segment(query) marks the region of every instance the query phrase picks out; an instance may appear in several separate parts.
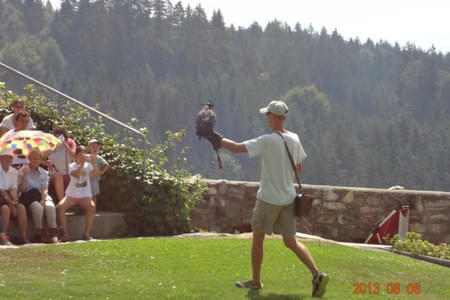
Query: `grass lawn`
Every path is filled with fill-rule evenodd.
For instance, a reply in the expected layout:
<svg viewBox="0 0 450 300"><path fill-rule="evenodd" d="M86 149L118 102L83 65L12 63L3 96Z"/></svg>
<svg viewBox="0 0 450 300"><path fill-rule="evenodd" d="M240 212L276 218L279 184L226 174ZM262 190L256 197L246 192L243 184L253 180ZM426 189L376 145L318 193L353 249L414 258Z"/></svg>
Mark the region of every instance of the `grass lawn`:
<svg viewBox="0 0 450 300"><path fill-rule="evenodd" d="M268 239L265 243L265 254L262 273L264 289L257 291L236 288L233 281L250 278L251 273L249 256L251 243L250 239L226 238L146 238L53 245L0 249L0 299L199 299L311 299L311 276L307 270L283 244L280 239ZM327 272L331 278L324 299L450 299L450 269L402 256L356 249L333 244L306 243L321 269ZM388 282L400 283L399 295L387 294ZM372 285L370 295L367 287L365 294L353 294L356 284ZM420 283L420 294L407 294L407 283ZM379 283L379 294L374 294L376 290L375 283Z"/></svg>

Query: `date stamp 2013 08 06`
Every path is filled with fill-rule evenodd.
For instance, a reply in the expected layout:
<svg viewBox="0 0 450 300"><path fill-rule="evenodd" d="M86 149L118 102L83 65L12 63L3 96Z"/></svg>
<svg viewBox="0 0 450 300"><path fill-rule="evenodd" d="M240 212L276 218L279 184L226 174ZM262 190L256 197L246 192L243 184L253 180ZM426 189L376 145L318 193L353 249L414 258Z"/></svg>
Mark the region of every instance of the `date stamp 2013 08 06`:
<svg viewBox="0 0 450 300"><path fill-rule="evenodd" d="M402 286L399 282L388 282L384 287L378 282L353 282L353 294L358 295L364 295L368 294L373 295L377 295L380 293L381 289L385 288L387 294L392 295L398 295L402 293ZM403 286L404 288L404 292L408 295L419 295L421 292L421 283L415 283L409 282L408 284Z"/></svg>

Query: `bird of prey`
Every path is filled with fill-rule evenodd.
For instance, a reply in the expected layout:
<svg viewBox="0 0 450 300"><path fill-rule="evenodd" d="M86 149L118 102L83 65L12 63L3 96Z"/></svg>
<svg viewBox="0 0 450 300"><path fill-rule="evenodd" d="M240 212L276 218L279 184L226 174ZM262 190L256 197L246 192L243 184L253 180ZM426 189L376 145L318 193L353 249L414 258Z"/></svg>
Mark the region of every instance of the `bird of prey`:
<svg viewBox="0 0 450 300"><path fill-rule="evenodd" d="M202 137L206 138L209 136L213 135L213 130L216 120L216 115L213 109L214 105L210 102L204 104L203 108L198 112L196 120L196 133L199 137L200 140Z"/></svg>
<svg viewBox="0 0 450 300"><path fill-rule="evenodd" d="M219 169L222 169L222 162L219 154L219 150L221 146L220 142L222 138L222 136L216 132L214 132L214 127L216 120L216 115L213 109L214 106L212 102L207 102L209 103L204 104L202 109L198 113L196 119L196 133L201 141L202 137L208 140L211 144L216 152Z"/></svg>

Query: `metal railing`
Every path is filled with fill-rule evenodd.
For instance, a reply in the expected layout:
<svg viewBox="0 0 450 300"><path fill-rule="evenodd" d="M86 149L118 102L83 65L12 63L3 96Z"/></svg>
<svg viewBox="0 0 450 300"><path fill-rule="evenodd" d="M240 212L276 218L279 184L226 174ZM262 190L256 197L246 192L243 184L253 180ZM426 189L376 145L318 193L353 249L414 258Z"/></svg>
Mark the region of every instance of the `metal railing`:
<svg viewBox="0 0 450 300"><path fill-rule="evenodd" d="M117 120L106 114L97 110L74 98L69 96L62 92L23 73L1 62L0 61L0 66L7 70L12 72L34 83L78 105L114 123L119 125L124 128L138 135L142 138L143 144L142 150L143 162L143 174L142 178L145 179L146 165L146 138L144 134L138 130L122 122Z"/></svg>

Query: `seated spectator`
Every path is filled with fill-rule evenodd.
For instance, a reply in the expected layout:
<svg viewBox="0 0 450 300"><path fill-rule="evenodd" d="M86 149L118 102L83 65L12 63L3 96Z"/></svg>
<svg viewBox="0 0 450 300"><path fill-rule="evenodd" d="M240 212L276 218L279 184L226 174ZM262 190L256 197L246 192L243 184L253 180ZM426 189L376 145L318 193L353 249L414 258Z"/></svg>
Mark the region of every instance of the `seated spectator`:
<svg viewBox="0 0 450 300"><path fill-rule="evenodd" d="M70 181L69 166L75 155L76 144L74 140L69 137L67 130L64 126L59 126L54 130L53 134L63 142L57 145L55 151L49 155L48 168L49 166L50 180L49 193L58 204L64 197L66 189Z"/></svg>
<svg viewBox="0 0 450 300"><path fill-rule="evenodd" d="M95 215L95 205L92 199L92 194L89 175L98 176L99 172L95 164L93 157L91 157L91 162L87 161L86 151L85 147L80 145L76 147L75 160L76 161L69 165L70 181L66 192L66 196L57 204L57 210L60 223L63 228L65 237L64 240L68 240L68 236L66 214L67 209L71 208L72 206L77 205L86 211L86 220L83 238L85 240L91 240L90 231Z"/></svg>
<svg viewBox="0 0 450 300"><path fill-rule="evenodd" d="M98 154L100 150L100 144L97 140L93 139L88 142L88 151L93 158L97 167L99 171L99 175L96 177L91 175L90 178L91 183L92 197L95 204L96 206L97 204L97 197L100 193L100 185L99 187L100 176L104 174L108 169L109 168L109 164L107 162L102 156L98 155Z"/></svg>
<svg viewBox="0 0 450 300"><path fill-rule="evenodd" d="M1 217L0 218L0 245L12 245L12 243L8 241L8 240L5 233Z"/></svg>
<svg viewBox="0 0 450 300"><path fill-rule="evenodd" d="M10 220L10 216L17 217L23 241L25 244L29 242L27 235L27 222L26 209L22 204L18 203L17 184L18 175L17 170L11 167L11 164L14 156L11 148L5 148L0 153L0 200L1 214L5 232L7 232Z"/></svg>
<svg viewBox="0 0 450 300"><path fill-rule="evenodd" d="M41 230L43 227L43 221L44 209L48 228L57 228L56 219L56 213L55 206L51 198L48 194L48 187L49 177L47 171L40 167L39 166L41 158L39 149L33 149L28 155L28 165L24 165L19 171L19 181L18 190L20 193L19 203L23 205L31 212L34 224L36 234L39 235ZM55 236L52 241L57 243L57 237Z"/></svg>
<svg viewBox="0 0 450 300"><path fill-rule="evenodd" d="M13 113L6 116L5 116L0 124L0 136L2 136L8 131L12 129L14 129L14 114L18 113L19 112L26 111L26 107L24 102L22 99L18 99L13 102L12 107ZM35 126L31 118L30 118L25 129L33 129L36 127Z"/></svg>

